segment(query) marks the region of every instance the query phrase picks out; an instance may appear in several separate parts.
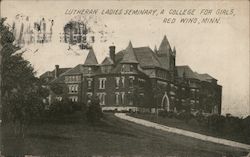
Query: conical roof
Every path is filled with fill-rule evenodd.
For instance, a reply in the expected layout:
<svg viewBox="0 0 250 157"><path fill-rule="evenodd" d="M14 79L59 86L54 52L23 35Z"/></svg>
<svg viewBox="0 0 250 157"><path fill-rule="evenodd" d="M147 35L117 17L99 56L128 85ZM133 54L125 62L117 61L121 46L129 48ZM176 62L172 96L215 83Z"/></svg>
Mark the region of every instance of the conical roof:
<svg viewBox="0 0 250 157"><path fill-rule="evenodd" d="M165 34L164 37L160 45L158 52L160 54L169 54L171 51L171 47L167 38Z"/></svg>
<svg viewBox="0 0 250 157"><path fill-rule="evenodd" d="M138 62L135 55L133 47L131 41L130 41L128 46L125 51L125 53L121 62L122 63L138 63Z"/></svg>
<svg viewBox="0 0 250 157"><path fill-rule="evenodd" d="M86 59L84 65L97 65L98 64L97 59L94 52L92 47L91 47L88 54Z"/></svg>

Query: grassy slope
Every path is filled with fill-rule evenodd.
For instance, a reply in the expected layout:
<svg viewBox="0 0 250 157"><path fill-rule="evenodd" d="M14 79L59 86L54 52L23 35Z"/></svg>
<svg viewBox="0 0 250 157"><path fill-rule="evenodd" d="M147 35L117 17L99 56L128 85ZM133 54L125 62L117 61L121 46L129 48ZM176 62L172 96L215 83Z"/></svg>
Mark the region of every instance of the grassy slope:
<svg viewBox="0 0 250 157"><path fill-rule="evenodd" d="M81 155L128 155L155 156L164 155L187 156L209 156L213 157L220 156L227 154L231 154L235 156L240 156L246 153L242 150L214 144L201 141L178 135L166 133L118 119L111 114L107 114L101 125L95 126L89 126L85 123L57 124L48 123L39 125L32 125L27 131L25 139L14 137L9 127L5 126L2 131L4 149L3 154L14 155L28 154L39 155L68 155L72 156Z"/></svg>
<svg viewBox="0 0 250 157"><path fill-rule="evenodd" d="M173 127L190 131L203 134L206 135L222 138L239 142L250 144L245 138L237 134L233 136L233 135L220 134L220 133L210 130L207 129L207 128L199 126L197 123L190 121L187 123L181 120L177 120L179 119L165 117L165 118L151 114L130 114L130 116L147 120L153 122L165 125L171 127Z"/></svg>

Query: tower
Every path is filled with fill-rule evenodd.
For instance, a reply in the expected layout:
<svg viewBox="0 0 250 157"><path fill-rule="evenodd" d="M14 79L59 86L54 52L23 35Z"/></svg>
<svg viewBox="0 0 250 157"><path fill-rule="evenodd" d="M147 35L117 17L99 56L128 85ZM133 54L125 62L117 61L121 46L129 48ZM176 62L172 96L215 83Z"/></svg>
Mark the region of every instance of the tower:
<svg viewBox="0 0 250 157"><path fill-rule="evenodd" d="M171 79L174 79L175 71L176 71L175 64L176 51L175 46L173 50L172 50L168 40L165 34L164 37L161 43L157 52L157 55L161 63L166 70L170 70L169 71L171 75Z"/></svg>
<svg viewBox="0 0 250 157"><path fill-rule="evenodd" d="M125 67L124 71L125 70L129 70L131 73L133 70L133 68L136 68L136 70L139 63L137 60L136 56L135 55L133 47L131 41L130 41L128 46L125 50L125 54L124 54L123 58L120 63L121 63L123 67Z"/></svg>

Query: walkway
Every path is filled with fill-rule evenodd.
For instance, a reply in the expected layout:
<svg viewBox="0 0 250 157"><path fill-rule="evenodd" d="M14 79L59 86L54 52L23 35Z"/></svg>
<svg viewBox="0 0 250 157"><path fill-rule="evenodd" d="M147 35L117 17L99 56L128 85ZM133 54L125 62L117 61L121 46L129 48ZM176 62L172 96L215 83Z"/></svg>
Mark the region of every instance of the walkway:
<svg viewBox="0 0 250 157"><path fill-rule="evenodd" d="M152 122L145 120L129 116L124 113L115 113L115 117L116 116L122 119L139 124L161 130L169 132L186 136L198 139L205 141L216 143L229 146L245 149L249 151L250 151L250 145L245 144L228 140L214 137L209 136L196 133L189 131L184 130L171 127L166 126Z"/></svg>

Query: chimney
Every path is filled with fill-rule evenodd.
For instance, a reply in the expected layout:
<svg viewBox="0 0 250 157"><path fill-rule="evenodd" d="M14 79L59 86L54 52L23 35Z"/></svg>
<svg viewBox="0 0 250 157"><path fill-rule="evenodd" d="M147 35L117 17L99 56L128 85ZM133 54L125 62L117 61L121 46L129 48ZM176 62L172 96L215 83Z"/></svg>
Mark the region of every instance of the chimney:
<svg viewBox="0 0 250 157"><path fill-rule="evenodd" d="M115 46L110 46L109 49L109 53L110 57L114 64L115 62Z"/></svg>
<svg viewBox="0 0 250 157"><path fill-rule="evenodd" d="M56 79L59 75L59 65L55 65L55 77Z"/></svg>

